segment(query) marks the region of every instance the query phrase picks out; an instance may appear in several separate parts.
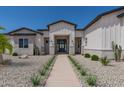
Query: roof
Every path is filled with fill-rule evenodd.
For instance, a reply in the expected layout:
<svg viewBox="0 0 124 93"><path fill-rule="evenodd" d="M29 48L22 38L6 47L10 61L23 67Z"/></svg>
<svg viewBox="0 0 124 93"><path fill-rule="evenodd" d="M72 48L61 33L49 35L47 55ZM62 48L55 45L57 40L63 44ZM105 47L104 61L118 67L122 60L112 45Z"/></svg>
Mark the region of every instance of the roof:
<svg viewBox="0 0 124 93"><path fill-rule="evenodd" d="M85 30L90 27L90 26L96 22L100 19L102 19L100 18L106 15L114 12L119 11L124 9L124 7L121 7L114 9L103 13L98 15L99 16L95 16L97 17L95 18L87 25L82 29Z"/></svg>
<svg viewBox="0 0 124 93"><path fill-rule="evenodd" d="M71 22L64 20L61 20L54 22L47 25L49 27L51 25L58 24L56 23L62 22L67 23L72 25L77 26L77 25Z"/></svg>
<svg viewBox="0 0 124 93"><path fill-rule="evenodd" d="M37 29L37 31L50 31L47 29Z"/></svg>
<svg viewBox="0 0 124 93"><path fill-rule="evenodd" d="M124 16L124 13L119 14L117 17L119 17L119 18Z"/></svg>
<svg viewBox="0 0 124 93"><path fill-rule="evenodd" d="M83 29L76 29L76 31L83 31Z"/></svg>
<svg viewBox="0 0 124 93"><path fill-rule="evenodd" d="M6 34L12 35L14 33L24 29L32 32L37 33L42 35L42 33L36 31L29 28L23 27L12 31ZM31 33L27 33L25 34L26 33L21 33L22 36L22 34L25 35L23 34L27 35L26 34L28 35L30 34L35 35ZM18 35L16 34L18 33L14 34L14 35ZM17 34L20 35L20 33Z"/></svg>

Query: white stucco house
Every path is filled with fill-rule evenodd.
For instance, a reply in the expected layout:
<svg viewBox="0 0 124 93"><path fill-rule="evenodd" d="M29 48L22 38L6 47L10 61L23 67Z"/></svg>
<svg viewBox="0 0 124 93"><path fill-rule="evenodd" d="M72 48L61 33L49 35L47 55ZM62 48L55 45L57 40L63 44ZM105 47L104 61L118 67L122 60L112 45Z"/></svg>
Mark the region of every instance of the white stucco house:
<svg viewBox="0 0 124 93"><path fill-rule="evenodd" d="M47 25L48 29L42 29L34 30L24 27L21 28L10 32L6 34L10 39L14 47L14 51L12 52L15 52L19 54L24 54L33 55L34 53L34 49L37 48L39 52L40 55L45 54L59 54L63 53L72 54L82 54L86 53L95 54L101 57L106 56L108 56L108 58L112 58L112 50L111 45L112 41L122 46L123 52L124 50L124 7L119 7L119 8L105 12L99 15L87 25L86 26L81 28L82 29L77 29L77 25L73 23L64 20L60 20ZM82 19L82 21L84 20L86 19Z"/></svg>

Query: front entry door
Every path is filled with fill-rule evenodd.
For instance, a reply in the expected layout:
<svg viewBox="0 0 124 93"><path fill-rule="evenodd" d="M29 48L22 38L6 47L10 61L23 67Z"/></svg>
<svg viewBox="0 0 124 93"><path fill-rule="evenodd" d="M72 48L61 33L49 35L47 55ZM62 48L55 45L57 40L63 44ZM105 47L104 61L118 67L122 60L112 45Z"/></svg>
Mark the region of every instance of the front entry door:
<svg viewBox="0 0 124 93"><path fill-rule="evenodd" d="M66 53L67 51L67 40L65 39L57 39L57 53Z"/></svg>

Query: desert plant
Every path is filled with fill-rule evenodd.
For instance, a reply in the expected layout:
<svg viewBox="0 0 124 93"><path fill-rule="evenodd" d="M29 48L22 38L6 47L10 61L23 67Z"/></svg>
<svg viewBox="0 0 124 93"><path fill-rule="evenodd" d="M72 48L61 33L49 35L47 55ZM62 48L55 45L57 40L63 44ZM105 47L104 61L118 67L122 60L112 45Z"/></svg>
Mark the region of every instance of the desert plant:
<svg viewBox="0 0 124 93"><path fill-rule="evenodd" d="M83 68L81 68L80 73L82 76L88 75L87 74L87 70Z"/></svg>
<svg viewBox="0 0 124 93"><path fill-rule="evenodd" d="M13 48L13 47L10 42L9 40L5 35L1 34L0 35L0 62L2 63L3 62L3 58L2 54L4 54L6 49L9 50L10 54L12 54Z"/></svg>
<svg viewBox="0 0 124 93"><path fill-rule="evenodd" d="M32 81L33 86L38 86L40 83L41 77L38 75L34 74L31 78L31 83Z"/></svg>
<svg viewBox="0 0 124 93"><path fill-rule="evenodd" d="M92 55L91 58L91 60L96 61L100 60L98 59L100 58L96 55Z"/></svg>
<svg viewBox="0 0 124 93"><path fill-rule="evenodd" d="M45 64L43 68L47 70L49 69L49 65L47 64Z"/></svg>
<svg viewBox="0 0 124 93"><path fill-rule="evenodd" d="M42 76L46 75L47 70L45 69L41 69L43 70L39 71L40 75Z"/></svg>
<svg viewBox="0 0 124 93"><path fill-rule="evenodd" d="M68 57L75 66L76 66L79 64L75 61L77 60L75 60L70 56L68 56Z"/></svg>
<svg viewBox="0 0 124 93"><path fill-rule="evenodd" d="M118 51L118 56L120 62L122 52L122 48L119 44Z"/></svg>
<svg viewBox="0 0 124 93"><path fill-rule="evenodd" d="M86 53L85 56L85 58L90 58L90 54L88 53Z"/></svg>
<svg viewBox="0 0 124 93"><path fill-rule="evenodd" d="M87 81L88 85L93 86L95 86L97 81L97 77L94 75L88 75L86 78L86 83Z"/></svg>
<svg viewBox="0 0 124 93"><path fill-rule="evenodd" d="M109 62L110 61L106 58L108 57L102 57L104 58L100 58L102 59L100 60L102 64L102 65L107 66Z"/></svg>
<svg viewBox="0 0 124 93"><path fill-rule="evenodd" d="M78 65L76 66L78 70L80 70L82 66L80 64L76 64Z"/></svg>
<svg viewBox="0 0 124 93"><path fill-rule="evenodd" d="M114 55L115 61L120 61L122 52L122 47L121 46L117 44L112 41L112 48Z"/></svg>
<svg viewBox="0 0 124 93"><path fill-rule="evenodd" d="M15 52L11 55L14 56L18 56L18 53L15 53Z"/></svg>
<svg viewBox="0 0 124 93"><path fill-rule="evenodd" d="M33 54L36 55L40 55L40 51L39 47L38 47L35 45L34 44L33 50Z"/></svg>

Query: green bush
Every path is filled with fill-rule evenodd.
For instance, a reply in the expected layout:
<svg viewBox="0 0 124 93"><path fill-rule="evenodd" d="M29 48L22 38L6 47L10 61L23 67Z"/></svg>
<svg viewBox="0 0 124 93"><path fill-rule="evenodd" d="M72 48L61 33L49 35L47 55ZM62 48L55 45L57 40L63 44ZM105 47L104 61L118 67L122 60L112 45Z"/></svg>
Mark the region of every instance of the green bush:
<svg viewBox="0 0 124 93"><path fill-rule="evenodd" d="M18 56L18 53L13 53L12 56Z"/></svg>
<svg viewBox="0 0 124 93"><path fill-rule="evenodd" d="M31 78L31 83L32 81L33 86L38 86L40 83L41 77L38 75L34 74Z"/></svg>
<svg viewBox="0 0 124 93"><path fill-rule="evenodd" d="M86 79L86 83L87 81L88 85L93 86L95 86L97 81L97 77L94 75L88 75Z"/></svg>
<svg viewBox="0 0 124 93"><path fill-rule="evenodd" d="M80 70L82 66L80 64L76 64L78 65L76 66L78 70Z"/></svg>
<svg viewBox="0 0 124 93"><path fill-rule="evenodd" d="M87 70L82 68L80 71L80 74L83 76L87 75Z"/></svg>
<svg viewBox="0 0 124 93"><path fill-rule="evenodd" d="M90 54L88 53L86 53L85 56L85 58L90 58Z"/></svg>
<svg viewBox="0 0 124 93"><path fill-rule="evenodd" d="M96 55L92 55L91 60L96 61L100 60L98 59L100 58Z"/></svg>
<svg viewBox="0 0 124 93"><path fill-rule="evenodd" d="M101 58L101 60L100 60L102 64L102 65L107 66L109 62L109 60L107 60L107 57L103 57L105 58Z"/></svg>
<svg viewBox="0 0 124 93"><path fill-rule="evenodd" d="M41 69L43 70L39 71L40 75L42 76L46 75L47 70L45 69Z"/></svg>
<svg viewBox="0 0 124 93"><path fill-rule="evenodd" d="M45 64L43 68L44 69L48 70L49 69L49 65L47 64Z"/></svg>
<svg viewBox="0 0 124 93"><path fill-rule="evenodd" d="M72 63L75 63L75 60L70 56L67 57L71 60Z"/></svg>

